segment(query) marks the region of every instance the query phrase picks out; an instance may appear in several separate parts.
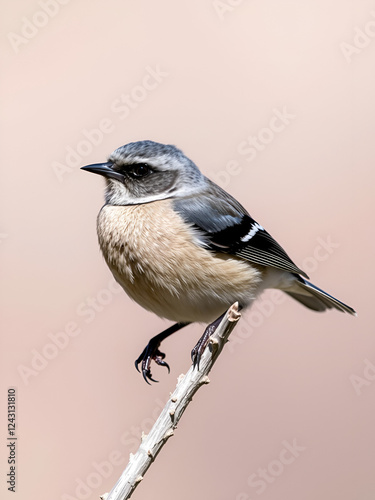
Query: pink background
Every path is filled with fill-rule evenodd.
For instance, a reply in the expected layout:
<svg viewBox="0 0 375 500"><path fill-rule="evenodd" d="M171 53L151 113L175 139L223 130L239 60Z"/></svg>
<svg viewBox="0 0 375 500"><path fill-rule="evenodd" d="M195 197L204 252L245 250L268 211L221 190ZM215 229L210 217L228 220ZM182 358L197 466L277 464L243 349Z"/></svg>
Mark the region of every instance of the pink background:
<svg viewBox="0 0 375 500"><path fill-rule="evenodd" d="M317 315L288 298L280 305L269 292L254 310L246 313L211 375L211 384L198 392L175 433L138 489L133 498L176 499L291 500L370 500L375 498L375 446L374 431L375 359L373 283L374 228L375 1L353 0L245 0L133 1L129 0L50 2L48 16L37 1L8 2L2 17L1 137L1 218L0 223L2 348L1 353L1 418L5 416L7 387L18 387L18 498L43 500L80 498L95 499L111 489L127 462L141 428L146 432L175 384L177 376L189 368L190 351L202 331L202 325L190 326L164 343L172 375L157 367L152 372L161 383L147 386L132 364L150 337L169 325L131 302L124 294L107 291L113 280L99 252L94 221L103 201L103 180L78 170L80 165L103 161L113 149L134 140L148 139L179 145L208 176L219 180L284 247L295 262L309 273L313 282L357 309L358 319L333 311ZM263 138L263 147L250 162L238 147L251 136ZM281 131L267 132L275 111L284 109L293 116ZM32 369L33 349L42 354L44 348L51 358L32 375L21 377L19 370ZM51 337L67 328L75 336L59 335L66 348L50 348ZM1 468L6 470L6 420L1 422L2 443ZM85 133L101 126L106 133L92 135L95 144L84 143ZM285 452L285 441L299 445L298 457ZM2 477L0 498L12 498ZM67 159L67 147L80 152L74 161ZM151 69L160 73L159 81L145 78ZM131 96L131 109L121 102L122 94ZM270 480L259 479L260 469L267 469ZM33 32L26 20L40 25ZM321 242L334 242L327 250Z"/></svg>

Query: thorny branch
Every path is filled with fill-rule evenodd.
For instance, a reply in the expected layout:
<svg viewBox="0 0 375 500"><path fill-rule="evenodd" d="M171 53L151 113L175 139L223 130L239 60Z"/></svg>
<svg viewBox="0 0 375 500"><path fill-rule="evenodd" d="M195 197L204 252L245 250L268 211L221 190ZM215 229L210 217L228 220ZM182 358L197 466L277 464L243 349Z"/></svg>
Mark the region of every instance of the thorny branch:
<svg viewBox="0 0 375 500"><path fill-rule="evenodd" d="M193 396L202 385L210 383L208 374L221 352L230 334L240 318L238 303L235 303L228 309L227 313L213 334L210 338L208 346L205 350L200 361L199 370L191 366L186 375L179 375L177 386L148 435L143 435L140 446L135 454L131 454L128 465L111 491L101 496L102 500L125 500L129 498L137 486L143 479L145 474L163 446L173 434L182 415L191 401Z"/></svg>

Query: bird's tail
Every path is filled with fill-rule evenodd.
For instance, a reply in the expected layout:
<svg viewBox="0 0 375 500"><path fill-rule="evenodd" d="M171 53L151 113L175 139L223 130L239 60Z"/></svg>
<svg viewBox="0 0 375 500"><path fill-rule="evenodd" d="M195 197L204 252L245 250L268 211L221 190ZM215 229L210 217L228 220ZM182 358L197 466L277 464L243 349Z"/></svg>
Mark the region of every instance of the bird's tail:
<svg viewBox="0 0 375 500"><path fill-rule="evenodd" d="M316 311L325 311L323 310L334 308L342 312L346 312L352 315L357 315L355 310L351 307L342 302L314 285L300 276L299 275L295 275L297 279L293 283L293 287L289 290L284 290L288 295L300 302L307 307Z"/></svg>

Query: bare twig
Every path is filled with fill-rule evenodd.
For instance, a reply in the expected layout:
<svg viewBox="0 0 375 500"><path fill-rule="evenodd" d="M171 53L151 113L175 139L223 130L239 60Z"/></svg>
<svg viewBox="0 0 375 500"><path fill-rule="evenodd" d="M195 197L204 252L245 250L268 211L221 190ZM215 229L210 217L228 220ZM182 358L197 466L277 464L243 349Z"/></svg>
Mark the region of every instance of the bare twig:
<svg viewBox="0 0 375 500"><path fill-rule="evenodd" d="M142 480L146 472L163 446L172 435L182 415L198 389L203 385L209 383L208 374L220 354L232 331L240 317L238 303L234 303L230 308L209 341L209 347L204 352L200 361L199 370L191 366L187 374L178 378L177 386L148 435L143 435L141 443L136 453L130 456L129 463L110 493L102 496L102 500L125 500L129 498L135 489Z"/></svg>

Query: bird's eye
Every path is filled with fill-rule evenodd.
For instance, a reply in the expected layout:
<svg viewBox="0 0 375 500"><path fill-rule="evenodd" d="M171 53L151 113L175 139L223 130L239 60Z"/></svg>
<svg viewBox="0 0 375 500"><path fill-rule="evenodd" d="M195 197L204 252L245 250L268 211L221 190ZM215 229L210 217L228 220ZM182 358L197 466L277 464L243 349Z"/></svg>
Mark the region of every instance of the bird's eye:
<svg viewBox="0 0 375 500"><path fill-rule="evenodd" d="M141 178L146 176L151 172L151 168L145 163L141 163L139 164L135 164L130 167L127 172L131 177L136 178Z"/></svg>

